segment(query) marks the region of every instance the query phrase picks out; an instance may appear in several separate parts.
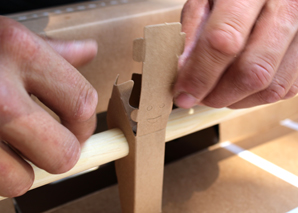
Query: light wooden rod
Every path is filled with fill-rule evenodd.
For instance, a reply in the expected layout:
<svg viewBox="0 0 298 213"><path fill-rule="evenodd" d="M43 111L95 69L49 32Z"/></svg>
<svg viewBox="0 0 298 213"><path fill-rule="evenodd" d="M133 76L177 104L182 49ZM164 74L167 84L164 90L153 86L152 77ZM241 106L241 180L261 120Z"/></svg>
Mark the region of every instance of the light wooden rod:
<svg viewBox="0 0 298 213"><path fill-rule="evenodd" d="M32 189L39 187L70 176L98 166L124 157L128 154L129 148L126 139L121 130L117 129L114 129L95 134L87 140L82 150L80 158L74 168L65 173L56 175L50 174L43 170L32 165L35 173L35 180L31 188ZM224 121L238 116L252 111L261 107L239 110L231 110L226 108L216 109L198 106L191 109L177 109L173 110L169 118L166 130L166 142L173 140L206 128L220 123ZM0 197L1 200L6 198Z"/></svg>

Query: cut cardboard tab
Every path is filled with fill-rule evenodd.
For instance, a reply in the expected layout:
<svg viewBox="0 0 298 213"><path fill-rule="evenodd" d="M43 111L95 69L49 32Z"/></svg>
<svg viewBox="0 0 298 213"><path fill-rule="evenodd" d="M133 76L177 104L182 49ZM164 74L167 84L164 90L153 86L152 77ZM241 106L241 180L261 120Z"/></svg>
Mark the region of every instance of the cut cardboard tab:
<svg viewBox="0 0 298 213"><path fill-rule="evenodd" d="M138 38L140 39L135 39L133 45L133 59L138 62L143 62L145 57L145 53L144 40L143 38Z"/></svg>
<svg viewBox="0 0 298 213"><path fill-rule="evenodd" d="M125 213L154 213L161 212L163 176L165 141L165 131L168 118L172 108L172 101L173 97L171 92L177 72L178 62L178 57L182 54L184 46L184 35L181 31L181 23L173 23L160 25L146 26L144 32L144 39L137 39L134 43L134 59L138 61L143 61L143 70L142 75L132 75L135 81L135 85L129 82L119 85L115 83L108 109L108 122L109 128L120 128L124 133L129 144L129 155L122 159L116 161L116 167L122 211Z"/></svg>

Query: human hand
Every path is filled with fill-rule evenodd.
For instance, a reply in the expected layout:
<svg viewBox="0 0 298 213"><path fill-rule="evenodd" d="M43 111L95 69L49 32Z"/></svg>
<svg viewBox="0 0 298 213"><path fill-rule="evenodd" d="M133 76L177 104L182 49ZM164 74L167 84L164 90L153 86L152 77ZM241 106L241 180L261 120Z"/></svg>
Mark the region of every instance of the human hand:
<svg viewBox="0 0 298 213"><path fill-rule="evenodd" d="M188 0L184 7L182 15L182 27L187 36L185 50L180 59L180 66L177 81L174 87L175 102L179 107L189 108L197 104L218 108L224 107L237 108L243 108L270 103L295 96L298 91L298 37L297 33L298 25L298 1L288 0L248 0L244 1L226 0L216 0L211 11L207 0Z"/></svg>
<svg viewBox="0 0 298 213"><path fill-rule="evenodd" d="M97 92L88 82L73 66L77 67L86 63L94 58L97 52L97 44L93 41L66 42L44 39L36 35L17 22L0 16L0 196L13 197L24 194L31 186L34 179L34 174L31 166L13 151L14 149L37 166L51 173L63 173L72 168L78 160L80 153L80 145L93 133L96 123L95 111L97 103ZM30 98L30 94L35 95L61 118L61 125Z"/></svg>

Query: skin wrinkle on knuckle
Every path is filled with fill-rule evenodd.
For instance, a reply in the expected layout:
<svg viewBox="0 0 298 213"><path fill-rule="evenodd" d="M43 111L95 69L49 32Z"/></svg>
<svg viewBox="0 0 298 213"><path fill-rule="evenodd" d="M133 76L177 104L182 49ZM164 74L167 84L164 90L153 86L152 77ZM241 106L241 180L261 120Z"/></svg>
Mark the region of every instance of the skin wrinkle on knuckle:
<svg viewBox="0 0 298 213"><path fill-rule="evenodd" d="M201 59L191 57L187 63L189 63L187 65L188 69L182 70L180 77L179 86L183 88L188 92L198 98L198 88L201 91L209 90L208 89L212 83L210 80L216 78L216 72L206 72L205 70L208 70L208 65L210 66L211 62L210 64L206 64L206 59L204 64L201 65L199 69L196 65ZM190 67L194 68L192 69L188 68ZM204 70L205 72L204 72L200 70ZM183 79L182 81L180 80Z"/></svg>
<svg viewBox="0 0 298 213"><path fill-rule="evenodd" d="M295 96L298 92L298 83L296 83L293 85L292 86L286 95L285 98L291 98Z"/></svg>
<svg viewBox="0 0 298 213"><path fill-rule="evenodd" d="M224 59L224 58L210 50L206 45L198 45L201 51L200 52L202 53L196 54L196 49L191 56L187 60L185 67L186 68L182 70L182 74L181 76L184 80L184 86L191 86L195 85L195 87L204 87L202 88L208 87L210 83L210 79L216 79L220 70L220 65L217 64L223 64L225 60ZM210 67L214 68L213 69L210 73ZM200 66L197 65L200 64Z"/></svg>
<svg viewBox="0 0 298 213"><path fill-rule="evenodd" d="M284 85L280 84L276 84L272 85L271 87L271 85L265 90L261 92L260 97L264 103L273 103L281 100L286 96L287 92L286 87Z"/></svg>
<svg viewBox="0 0 298 213"><path fill-rule="evenodd" d="M234 82L235 87L239 89L241 91L245 93L250 93L260 91L268 87L271 82L272 77L273 79L272 71L268 71L265 67L260 65L261 64L254 63L242 69L240 73L236 75L236 79Z"/></svg>
<svg viewBox="0 0 298 213"><path fill-rule="evenodd" d="M212 29L208 30L207 40L208 44L208 45L212 51L216 53L216 55L221 55L227 58L233 57L239 53L242 49L244 44L244 38L238 29L231 24L225 23L222 24L222 25Z"/></svg>
<svg viewBox="0 0 298 213"><path fill-rule="evenodd" d="M201 45L202 56L198 55L197 58L195 53L193 58L198 62L195 64L201 64L201 66L204 67L200 69L205 70L209 67L213 67L213 69L215 65L219 65L220 66L223 64L225 64L226 58L226 56L221 54L218 54L218 52L213 50L212 48L209 48L209 45ZM213 71L218 72L220 69L219 70L217 66L216 69L212 70Z"/></svg>
<svg viewBox="0 0 298 213"><path fill-rule="evenodd" d="M87 85L84 85L80 92L80 93L77 98L76 105L75 103L74 111L72 119L79 122L83 122L88 120L92 117L95 112L96 106L97 106L98 98L96 90L89 84L85 84Z"/></svg>
<svg viewBox="0 0 298 213"><path fill-rule="evenodd" d="M224 64L225 59L219 55L214 54L214 52L210 51L206 45L199 45L201 50L199 54L195 54L195 52L189 57L183 70L181 70L176 87L180 90L179 88L183 88L182 90L191 94L195 97L199 99L206 95L213 86L218 79L221 74L221 65ZM197 65L200 64L200 66Z"/></svg>
<svg viewBox="0 0 298 213"><path fill-rule="evenodd" d="M208 88L208 85L206 81L203 81L201 77L196 75L185 79L185 84L182 86L188 90L192 88L193 88L194 85L196 87L194 88L201 88L203 89ZM194 92L192 91L188 91L192 93ZM196 98L196 95L195 94L191 94L194 95ZM194 89L196 90L198 89ZM197 98L199 98L198 96ZM189 87L191 88L188 88Z"/></svg>

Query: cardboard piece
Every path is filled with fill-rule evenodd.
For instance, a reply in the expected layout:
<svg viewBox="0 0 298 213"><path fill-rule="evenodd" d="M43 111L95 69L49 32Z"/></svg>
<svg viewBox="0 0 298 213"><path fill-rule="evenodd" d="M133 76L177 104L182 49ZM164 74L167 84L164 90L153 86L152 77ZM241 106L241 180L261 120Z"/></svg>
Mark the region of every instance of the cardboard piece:
<svg viewBox="0 0 298 213"><path fill-rule="evenodd" d="M10 198L5 200L0 201L0 212L3 213L15 213L15 207L14 209L13 199Z"/></svg>
<svg viewBox="0 0 298 213"><path fill-rule="evenodd" d="M143 69L142 76L138 75L133 76L135 86L133 89L133 81L129 81L119 85L115 83L108 110L108 124L109 128L120 128L124 133L129 144L129 155L122 159L116 161L116 166L122 209L123 213L133 213L131 212L144 213L161 212L165 140L165 130L168 118L172 108L172 94L171 89L175 79L178 63L178 58L182 53L184 46L184 35L181 31L181 23L168 24L149 26L145 27L144 33L145 39L139 39L134 42L134 58L139 61L143 61ZM133 91L138 89L142 91Z"/></svg>

